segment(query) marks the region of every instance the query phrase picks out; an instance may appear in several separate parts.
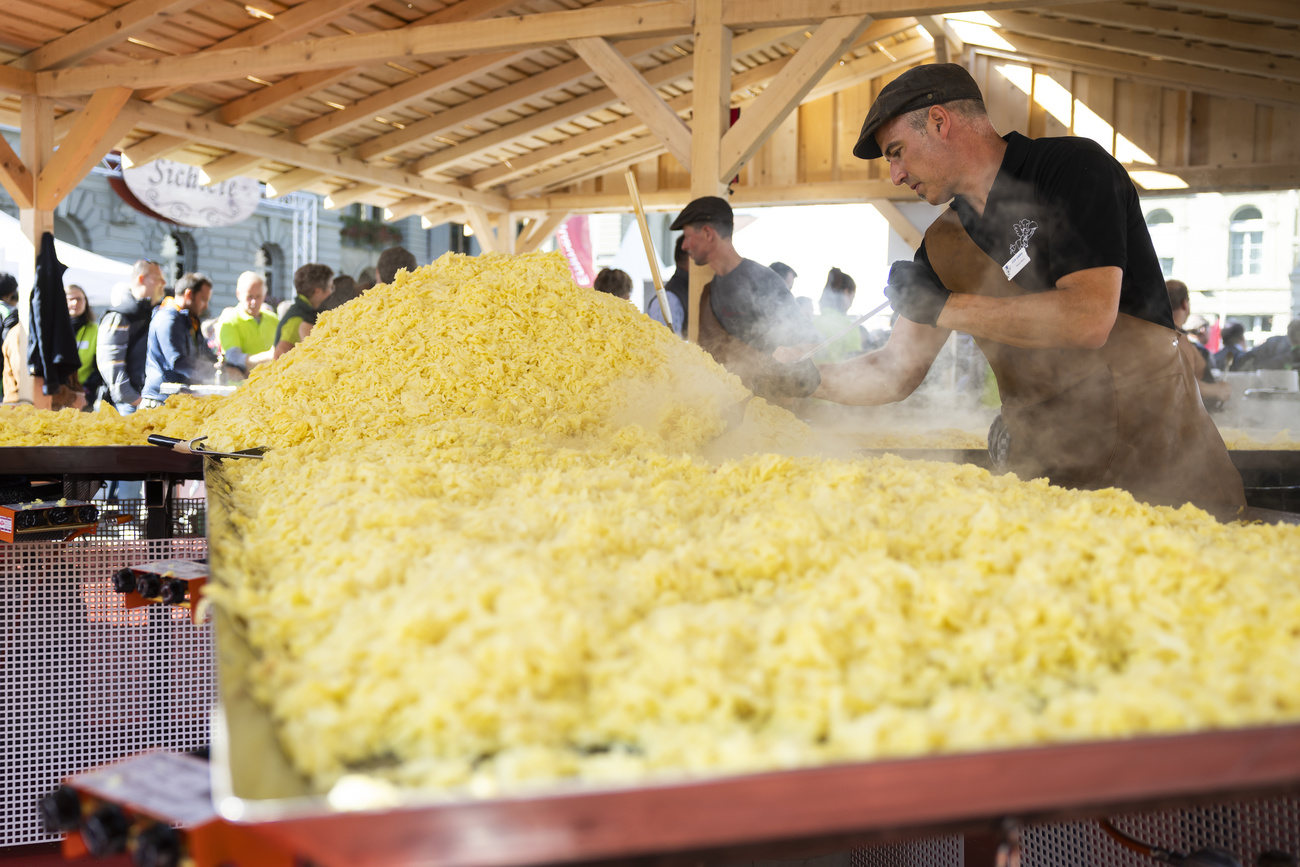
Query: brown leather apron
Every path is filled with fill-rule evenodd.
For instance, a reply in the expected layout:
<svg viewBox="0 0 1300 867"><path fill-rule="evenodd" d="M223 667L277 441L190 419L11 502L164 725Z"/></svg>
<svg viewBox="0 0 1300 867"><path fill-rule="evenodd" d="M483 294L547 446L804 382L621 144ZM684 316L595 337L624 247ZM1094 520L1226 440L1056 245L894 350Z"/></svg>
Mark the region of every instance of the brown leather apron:
<svg viewBox="0 0 1300 867"><path fill-rule="evenodd" d="M994 373L1003 400L1002 418L1011 436L1007 469L1025 479L1045 476L1055 485L1093 489L1117 486L1150 503L1177 505L1181 503L1246 505L1242 481L1202 400L1191 363L1179 346L1179 332L1120 312L1105 345L1098 349L1025 349L975 337ZM1025 294L969 236L955 211L947 210L924 234L929 261L945 287L953 292L999 297Z"/></svg>

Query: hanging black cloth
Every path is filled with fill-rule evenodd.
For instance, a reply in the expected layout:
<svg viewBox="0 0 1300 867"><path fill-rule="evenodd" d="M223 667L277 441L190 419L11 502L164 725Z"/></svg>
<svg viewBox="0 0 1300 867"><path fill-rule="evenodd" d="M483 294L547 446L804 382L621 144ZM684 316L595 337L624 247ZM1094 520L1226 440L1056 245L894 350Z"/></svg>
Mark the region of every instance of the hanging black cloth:
<svg viewBox="0 0 1300 867"><path fill-rule="evenodd" d="M43 378L42 392L47 395L54 395L77 373L80 363L75 336L68 311L63 279L67 268L57 259L54 236L46 231L42 236L40 249L36 262L36 280L31 299L31 318L28 342L28 363L31 374Z"/></svg>

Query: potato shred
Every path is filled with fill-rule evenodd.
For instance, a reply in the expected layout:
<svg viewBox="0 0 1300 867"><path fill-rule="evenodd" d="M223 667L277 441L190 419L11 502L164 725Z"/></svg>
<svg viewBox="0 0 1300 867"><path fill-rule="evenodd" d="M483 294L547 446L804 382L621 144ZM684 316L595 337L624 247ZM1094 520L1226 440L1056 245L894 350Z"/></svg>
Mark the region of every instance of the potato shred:
<svg viewBox="0 0 1300 867"><path fill-rule="evenodd" d="M178 401L128 417L17 413L3 423L4 443L209 433L214 448L273 447L264 461L227 462L233 510L229 526L211 540L224 572L212 596L242 623L257 654L256 684L293 762L322 791L358 770L404 785L488 795L567 781L613 782L1288 721L1300 719L1300 528L1220 524L1200 510L1146 507L1122 491L1074 492L960 465L820 454L808 429L783 410L755 399L741 428L725 434L719 411L747 394L736 378L622 301L574 286L561 257L557 255L446 257L323 316L312 336L229 398Z"/></svg>

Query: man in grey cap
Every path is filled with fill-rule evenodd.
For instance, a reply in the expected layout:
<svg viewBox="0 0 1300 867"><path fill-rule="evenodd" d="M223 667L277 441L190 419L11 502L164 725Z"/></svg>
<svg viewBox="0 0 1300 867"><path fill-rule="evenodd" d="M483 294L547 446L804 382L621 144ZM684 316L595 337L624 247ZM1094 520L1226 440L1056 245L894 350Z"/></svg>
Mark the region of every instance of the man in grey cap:
<svg viewBox="0 0 1300 867"><path fill-rule="evenodd" d="M799 364L778 364L770 357L778 346L817 343L822 338L795 300L784 280L768 267L740 256L733 245L734 215L728 202L721 197L707 196L690 201L669 228L683 231L682 248L697 265L708 265L716 275L700 298L699 343L758 395L774 399L807 396L817 385L816 368L810 361Z"/></svg>
<svg viewBox="0 0 1300 867"><path fill-rule="evenodd" d="M1104 149L1089 139L1068 137L1031 140L1015 132L1000 137L990 123L979 88L965 69L953 63L915 66L883 88L865 120L853 154L864 159L887 158L892 182L907 186L931 205L952 204L929 228L914 260L894 263L885 293L900 316L884 349L839 364L820 366L821 385L814 396L851 404L879 404L903 399L918 386L953 329L973 335L997 377L1003 413L989 437L994 460L1024 478L1045 476L1056 484L1081 488L1122 487L1151 502L1245 505L1241 480L1197 394L1194 373L1178 348L1170 304L1136 191L1124 168ZM778 359L796 358L795 349L779 350Z"/></svg>

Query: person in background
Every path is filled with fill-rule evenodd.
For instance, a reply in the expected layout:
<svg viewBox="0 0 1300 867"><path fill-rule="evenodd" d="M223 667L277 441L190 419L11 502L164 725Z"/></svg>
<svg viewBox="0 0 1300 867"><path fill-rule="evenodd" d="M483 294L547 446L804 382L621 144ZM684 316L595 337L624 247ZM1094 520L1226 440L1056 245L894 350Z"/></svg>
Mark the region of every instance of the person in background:
<svg viewBox="0 0 1300 867"><path fill-rule="evenodd" d="M0 272L0 321L4 320L12 310L17 309L19 298L18 284L16 278L5 272Z"/></svg>
<svg viewBox="0 0 1300 867"><path fill-rule="evenodd" d="M112 305L100 321L96 356L97 366L106 388L105 398L122 414L132 413L139 405L145 380L149 325L155 308L163 300L164 280L160 266L155 262L142 259L134 264L130 282L114 285L111 297Z"/></svg>
<svg viewBox="0 0 1300 867"><path fill-rule="evenodd" d="M18 373L19 365L25 364L25 347L20 347L20 336L23 332L19 327L19 309L14 305L0 322L0 383L2 383L2 398L4 405L21 403Z"/></svg>
<svg viewBox="0 0 1300 867"><path fill-rule="evenodd" d="M1241 371L1300 369L1300 317L1289 322L1286 334L1273 336L1239 357L1233 369Z"/></svg>
<svg viewBox="0 0 1300 867"><path fill-rule="evenodd" d="M816 316L816 312L814 303L811 298L804 296L796 296L795 300L799 307L810 320L814 320Z"/></svg>
<svg viewBox="0 0 1300 867"><path fill-rule="evenodd" d="M797 304L785 281L769 268L739 255L733 244L734 216L731 206L722 197L708 196L692 200L669 228L683 231L683 248L696 265L708 265L716 275L701 295L698 313L700 345L758 395L770 399L806 398L820 383L816 368L811 361L794 364L779 364L771 357L774 350L784 345L813 344L820 342L820 334Z"/></svg>
<svg viewBox="0 0 1300 867"><path fill-rule="evenodd" d="M605 268L598 273L593 283L593 287L596 291L613 295L624 300L630 300L632 289L632 278L625 272L618 269Z"/></svg>
<svg viewBox="0 0 1300 867"><path fill-rule="evenodd" d="M176 282L174 297L165 299L149 328L145 386L142 392L141 408L159 407L169 396L161 390L164 382L191 385L212 383L221 364L201 335L201 322L209 304L212 287L211 281L200 272L186 273Z"/></svg>
<svg viewBox="0 0 1300 867"><path fill-rule="evenodd" d="M664 285L664 290L672 320L672 330L680 336L686 337L687 312L689 295L689 258L683 249L684 236L678 236L674 248L675 271ZM646 304L646 314L652 319L663 324L667 324L661 310L657 292L652 292Z"/></svg>
<svg viewBox="0 0 1300 867"><path fill-rule="evenodd" d="M416 257L404 247L396 246L385 249L381 252L377 262L375 279L377 284L391 284L399 271L404 270L412 274L418 267Z"/></svg>
<svg viewBox="0 0 1300 867"><path fill-rule="evenodd" d="M92 411L104 382L98 371L96 358L98 331L98 324L83 289L75 284L70 284L65 288L68 310L81 364L77 372L78 380L86 398L86 404L82 411Z"/></svg>
<svg viewBox="0 0 1300 867"><path fill-rule="evenodd" d="M237 306L224 309L217 323L217 340L226 364L236 368L246 377L255 366L271 361L273 357L279 318L274 312L264 306L265 284L263 276L254 271L246 271L239 276L236 286Z"/></svg>
<svg viewBox="0 0 1300 867"><path fill-rule="evenodd" d="M292 349L302 340L309 336L317 320L319 310L332 292L333 271L329 266L318 263L309 263L298 268L294 275L294 285L297 295L292 304L281 317L275 339L274 357L278 358Z"/></svg>
<svg viewBox="0 0 1300 867"><path fill-rule="evenodd" d="M1230 322L1222 329L1221 336L1223 348L1213 355L1213 363L1216 368L1226 371L1233 370L1236 360L1247 352L1244 326L1238 322Z"/></svg>
<svg viewBox="0 0 1300 867"><path fill-rule="evenodd" d="M785 282L788 288L792 290L794 282L798 275L796 271L790 266L780 261L770 263L769 268L780 276Z"/></svg>
<svg viewBox="0 0 1300 867"><path fill-rule="evenodd" d="M376 273L376 269L372 267L366 267L361 270L357 276L356 281L356 288L358 293L361 294L377 285Z"/></svg>
<svg viewBox="0 0 1300 867"><path fill-rule="evenodd" d="M1231 395L1231 388L1226 382L1220 383L1215 380L1208 350L1203 346L1204 334L1209 325L1203 317L1192 315L1190 311L1190 296L1186 284L1179 280L1171 279L1166 281L1166 289L1169 296L1175 327L1183 334L1179 344L1193 366L1203 401L1208 409L1219 410Z"/></svg>
<svg viewBox="0 0 1300 867"><path fill-rule="evenodd" d="M355 281L348 275L339 275L334 277L331 283L332 290L330 295L321 306L318 313L337 308L360 296L361 292L357 287Z"/></svg>
<svg viewBox="0 0 1300 867"><path fill-rule="evenodd" d="M856 284L852 278L837 268L831 268L820 301L820 314L813 319L813 323L825 339L841 333L852 324L852 319L848 314L856 293ZM847 332L818 354L818 359L825 362L841 361L861 354L864 349L864 331L859 327Z"/></svg>

